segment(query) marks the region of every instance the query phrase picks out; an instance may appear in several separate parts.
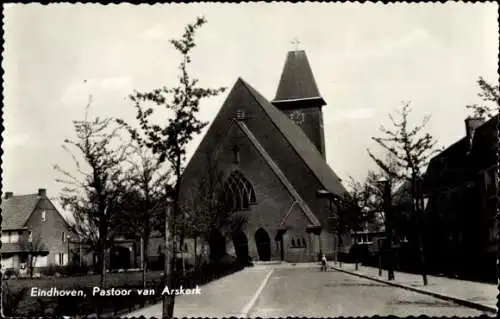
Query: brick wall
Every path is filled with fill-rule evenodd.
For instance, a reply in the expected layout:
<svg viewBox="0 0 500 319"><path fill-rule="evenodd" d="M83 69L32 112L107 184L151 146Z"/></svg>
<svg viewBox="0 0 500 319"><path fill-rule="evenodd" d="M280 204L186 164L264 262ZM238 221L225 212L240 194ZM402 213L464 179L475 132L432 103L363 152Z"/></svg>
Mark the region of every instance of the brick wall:
<svg viewBox="0 0 500 319"><path fill-rule="evenodd" d="M63 238L63 232L65 237L69 234L67 223L57 211L57 210L47 197L42 196L29 220L28 219L27 227L32 231L33 241L38 236L40 237L42 242L49 251L49 255L47 257L47 261L48 265L55 264L56 262L56 254L61 253L68 254L68 238ZM45 211L46 220L42 222L42 212Z"/></svg>

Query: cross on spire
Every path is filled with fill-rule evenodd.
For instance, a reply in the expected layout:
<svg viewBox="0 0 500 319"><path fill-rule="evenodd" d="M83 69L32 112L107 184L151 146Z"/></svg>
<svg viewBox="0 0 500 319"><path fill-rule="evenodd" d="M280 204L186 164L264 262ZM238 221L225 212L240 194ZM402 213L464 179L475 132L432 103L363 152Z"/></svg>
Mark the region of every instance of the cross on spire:
<svg viewBox="0 0 500 319"><path fill-rule="evenodd" d="M296 36L291 42L291 44L295 46L295 50L297 51L298 50L298 46L300 43L300 42Z"/></svg>

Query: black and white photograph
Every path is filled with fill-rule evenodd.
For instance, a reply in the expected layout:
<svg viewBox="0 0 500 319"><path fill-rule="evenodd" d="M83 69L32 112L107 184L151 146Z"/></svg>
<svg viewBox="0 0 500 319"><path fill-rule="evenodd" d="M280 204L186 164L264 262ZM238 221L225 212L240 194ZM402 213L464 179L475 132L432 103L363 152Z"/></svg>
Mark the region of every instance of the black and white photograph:
<svg viewBox="0 0 500 319"><path fill-rule="evenodd" d="M1 317L113 318L233 317L242 318L396 316L464 317L497 315L499 273L498 154L500 96L499 87L499 6L496 2L470 3L449 1L442 3L387 3L285 2L116 4L78 3L3 3L1 206Z"/></svg>

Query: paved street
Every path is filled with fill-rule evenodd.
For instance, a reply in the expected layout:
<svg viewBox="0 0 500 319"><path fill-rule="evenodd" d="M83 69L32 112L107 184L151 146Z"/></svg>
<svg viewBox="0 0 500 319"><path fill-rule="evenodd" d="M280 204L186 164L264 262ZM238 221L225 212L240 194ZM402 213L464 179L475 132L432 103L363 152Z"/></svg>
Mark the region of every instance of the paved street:
<svg viewBox="0 0 500 319"><path fill-rule="evenodd" d="M231 316L244 317L271 317L304 316L326 317L331 316L362 316L385 315L407 316L414 315L441 316L474 316L484 314L481 311L465 307L422 294L336 271L321 272L318 266L302 267L256 266L208 284L202 287L202 296L181 296L176 299L175 317L227 317ZM129 316L161 317L161 303L134 312Z"/></svg>
<svg viewBox="0 0 500 319"><path fill-rule="evenodd" d="M362 316L385 315L407 316L414 315L441 316L473 316L483 314L483 312L461 306L400 288L390 286L370 280L357 277L336 271L320 272L319 269L310 268L308 269L278 269L274 271L259 299L249 313L249 317L313 316L317 317L338 316Z"/></svg>

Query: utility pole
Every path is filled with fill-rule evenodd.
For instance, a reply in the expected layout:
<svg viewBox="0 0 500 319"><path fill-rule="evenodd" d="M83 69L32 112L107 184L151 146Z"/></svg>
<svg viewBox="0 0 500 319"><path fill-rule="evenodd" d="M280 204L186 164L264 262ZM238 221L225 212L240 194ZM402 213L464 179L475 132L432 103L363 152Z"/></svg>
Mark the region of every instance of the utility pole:
<svg viewBox="0 0 500 319"><path fill-rule="evenodd" d="M425 268L425 255L423 245L422 233L421 228L421 218L423 214L424 210L423 196L422 187L422 180L418 178L413 178L412 182L414 186L413 188L416 199L415 198L414 204L416 215L416 227L418 239L419 251L420 258L421 264L421 271L424 287L428 284L427 276Z"/></svg>
<svg viewBox="0 0 500 319"><path fill-rule="evenodd" d="M385 228L386 236L385 245L385 249L387 256L388 280L390 281L395 279L394 273L393 256L393 244L392 213L392 198L391 185L390 181L386 180L382 180L381 183L383 186L383 200L385 216Z"/></svg>
<svg viewBox="0 0 500 319"><path fill-rule="evenodd" d="M171 281L172 273L170 258L170 241L169 243L170 232L169 221L171 209L171 203L167 201L167 206L165 212L165 238L164 245L165 243L164 258L164 282L167 287ZM169 318L169 309L170 299L173 297L167 293L162 296L162 318ZM174 287L169 287L170 289Z"/></svg>

